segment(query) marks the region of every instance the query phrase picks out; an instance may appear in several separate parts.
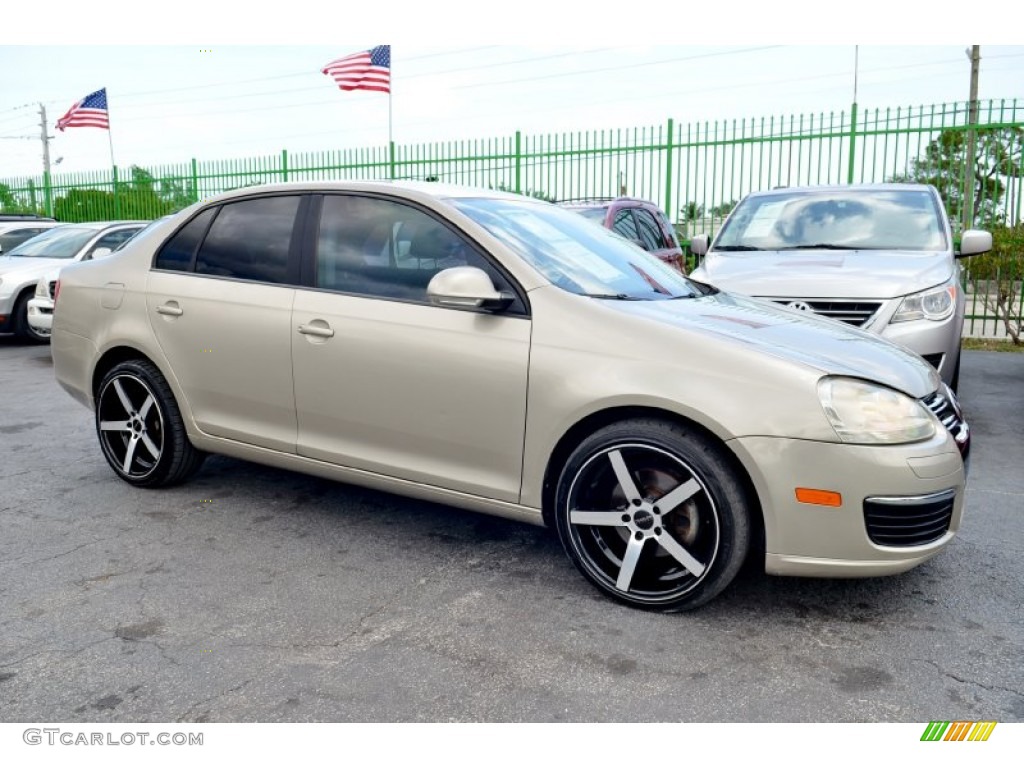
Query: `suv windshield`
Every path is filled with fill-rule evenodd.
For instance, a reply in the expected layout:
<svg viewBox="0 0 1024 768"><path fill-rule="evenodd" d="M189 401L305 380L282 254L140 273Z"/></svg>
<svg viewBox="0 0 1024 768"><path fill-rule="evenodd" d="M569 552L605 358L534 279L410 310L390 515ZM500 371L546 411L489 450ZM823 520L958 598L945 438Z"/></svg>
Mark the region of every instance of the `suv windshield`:
<svg viewBox="0 0 1024 768"><path fill-rule="evenodd" d="M928 190L856 190L798 191L751 196L740 203L727 221L714 245L715 251L738 251L821 249L937 251L946 249L946 239L935 197Z"/></svg>
<svg viewBox="0 0 1024 768"><path fill-rule="evenodd" d="M450 202L494 235L557 286L569 292L600 298L643 300L686 298L704 294L704 290L644 251L605 229L596 227L578 214L546 203L499 199L458 199Z"/></svg>
<svg viewBox="0 0 1024 768"><path fill-rule="evenodd" d="M97 230L72 227L57 227L26 241L11 251L8 255L12 257L25 257L70 259L77 255L82 248L97 234Z"/></svg>

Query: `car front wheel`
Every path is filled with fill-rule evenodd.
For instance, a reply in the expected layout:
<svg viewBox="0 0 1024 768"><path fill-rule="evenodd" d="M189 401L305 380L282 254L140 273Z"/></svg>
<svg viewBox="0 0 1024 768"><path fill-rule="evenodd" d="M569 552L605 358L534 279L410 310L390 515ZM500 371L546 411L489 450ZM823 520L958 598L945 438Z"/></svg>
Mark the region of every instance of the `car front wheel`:
<svg viewBox="0 0 1024 768"><path fill-rule="evenodd" d="M140 487L160 487L180 483L198 469L206 455L194 448L188 439L181 415L168 384L155 366L141 359L119 363L105 375L99 387L96 399L96 429L104 455L113 470L126 482Z"/></svg>
<svg viewBox="0 0 1024 768"><path fill-rule="evenodd" d="M750 547L750 503L722 449L705 436L677 424L657 420L639 419L616 423L594 433L576 448L562 471L556 493L555 523L566 553L586 578L608 595L632 606L670 611L694 608L714 598L735 578Z"/></svg>

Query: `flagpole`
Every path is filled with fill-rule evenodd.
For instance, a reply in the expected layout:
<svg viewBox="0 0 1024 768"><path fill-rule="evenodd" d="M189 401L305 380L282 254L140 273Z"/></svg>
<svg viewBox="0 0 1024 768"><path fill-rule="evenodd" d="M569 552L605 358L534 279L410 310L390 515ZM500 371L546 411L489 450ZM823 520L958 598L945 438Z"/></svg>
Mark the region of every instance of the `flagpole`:
<svg viewBox="0 0 1024 768"><path fill-rule="evenodd" d="M393 60L389 46L389 79L388 88L389 110L388 129L390 165L390 179L395 180L395 156L392 129L392 92L394 80L393 75Z"/></svg>
<svg viewBox="0 0 1024 768"><path fill-rule="evenodd" d="M118 189L118 175L115 157L112 140L112 133L110 115L110 101L108 92L107 97L107 119L108 141L112 170L112 178L114 201L114 219L120 218L120 203Z"/></svg>

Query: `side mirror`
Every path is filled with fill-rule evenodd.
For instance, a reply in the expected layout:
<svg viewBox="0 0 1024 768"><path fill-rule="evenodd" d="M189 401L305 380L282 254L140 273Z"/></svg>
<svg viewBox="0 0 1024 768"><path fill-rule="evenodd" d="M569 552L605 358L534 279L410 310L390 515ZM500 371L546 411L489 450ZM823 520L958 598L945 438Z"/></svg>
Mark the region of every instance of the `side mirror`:
<svg viewBox="0 0 1024 768"><path fill-rule="evenodd" d="M97 248L91 252L90 257L92 259L100 259L110 255L113 252L112 249L105 247L100 247L102 248Z"/></svg>
<svg viewBox="0 0 1024 768"><path fill-rule="evenodd" d="M694 235L690 240L690 250L694 255L702 256L707 253L709 246L709 239L706 234Z"/></svg>
<svg viewBox="0 0 1024 768"><path fill-rule="evenodd" d="M446 269L436 274L427 286L427 294L432 304L441 307L466 310L479 310L497 312L507 309L514 302L514 296L507 292L500 292L496 290L489 276L482 270L476 267L463 266Z"/></svg>
<svg viewBox="0 0 1024 768"><path fill-rule="evenodd" d="M960 247L955 255L959 258L983 253L992 249L992 236L990 232L974 229L963 232L961 238Z"/></svg>

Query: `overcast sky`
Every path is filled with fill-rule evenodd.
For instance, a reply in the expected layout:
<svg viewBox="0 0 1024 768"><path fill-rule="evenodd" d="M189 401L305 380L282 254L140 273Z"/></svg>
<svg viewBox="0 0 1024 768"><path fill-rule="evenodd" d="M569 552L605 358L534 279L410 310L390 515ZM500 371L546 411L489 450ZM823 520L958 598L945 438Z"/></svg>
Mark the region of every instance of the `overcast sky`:
<svg viewBox="0 0 1024 768"><path fill-rule="evenodd" d="M495 16L488 40L464 34L440 5L431 3L432 13L385 30L377 18L365 23L327 7L303 14L295 2L256 22L215 15L204 28L193 19L203 5L189 0L176 4L173 18L149 17L138 27L108 28L73 4L64 9L60 24L17 42L60 42L64 45L10 45L11 39L0 40L0 178L42 173L39 102L46 106L55 172L109 168L108 133L91 127L54 131L54 123L76 100L104 86L109 94L112 144L118 165L155 165L200 160L385 145L388 137L389 98L385 93L342 92L320 70L331 59L379 44L392 44L392 132L397 144L506 136L516 131L539 133L650 126L673 118L677 124L847 110L854 99L856 34L883 43L857 46L857 101L861 108L905 107L967 100L969 85L968 45L938 39L950 33L923 29L938 44L910 45L883 38L853 21L850 41L837 39L839 15L817 18L813 10L799 9L801 20L832 28L830 45L815 45L778 31L778 17L762 32L751 17L725 40L719 11L644 13L635 16L636 31L623 36L612 29L626 18L592 2L577 13L567 5L554 12L538 2L467 7ZM1024 99L1024 45L981 45L980 99ZM906 28L907 20L890 14L890 35ZM213 42L182 43L208 28ZM85 47L70 44L84 39L107 43ZM81 34L81 25L98 28L93 34ZM139 5L122 5L137 17Z"/></svg>

